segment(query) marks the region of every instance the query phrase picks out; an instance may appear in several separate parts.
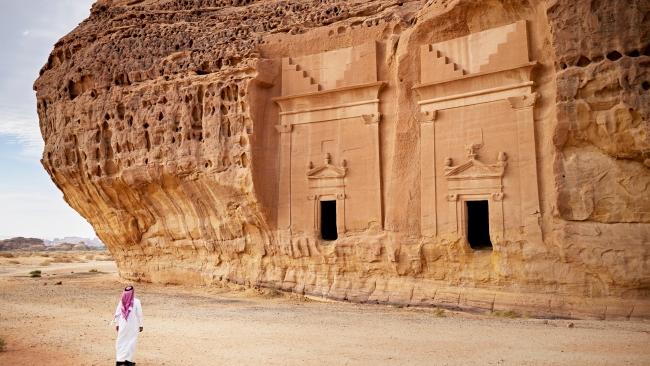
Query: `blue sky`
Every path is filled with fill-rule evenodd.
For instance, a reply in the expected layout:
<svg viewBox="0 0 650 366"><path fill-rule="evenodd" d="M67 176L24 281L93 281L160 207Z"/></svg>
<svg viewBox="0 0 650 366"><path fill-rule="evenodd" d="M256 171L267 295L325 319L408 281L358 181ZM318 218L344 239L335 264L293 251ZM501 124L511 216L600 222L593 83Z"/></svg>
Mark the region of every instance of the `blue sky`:
<svg viewBox="0 0 650 366"><path fill-rule="evenodd" d="M72 30L75 26L89 15L89 10L94 0L24 0L18 1L0 0L0 34L3 55L0 59L0 238L23 236L46 238L69 236L94 237L94 231L86 221L65 203L60 192L51 181L39 162L43 146L37 119L35 95L32 89L33 82L57 40Z"/></svg>

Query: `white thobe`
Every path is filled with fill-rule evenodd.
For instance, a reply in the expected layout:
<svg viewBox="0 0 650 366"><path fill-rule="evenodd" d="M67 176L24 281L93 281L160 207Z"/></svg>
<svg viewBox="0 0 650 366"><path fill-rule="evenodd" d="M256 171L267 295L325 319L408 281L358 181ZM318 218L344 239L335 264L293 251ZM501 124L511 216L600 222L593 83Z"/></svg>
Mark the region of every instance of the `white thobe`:
<svg viewBox="0 0 650 366"><path fill-rule="evenodd" d="M116 343L116 361L119 362L129 361L134 362L135 351L139 332L139 327L143 327L143 317L141 304L139 299L134 298L130 313L129 312L128 319L123 318L121 310L121 302L118 303L115 313L115 323L119 328Z"/></svg>

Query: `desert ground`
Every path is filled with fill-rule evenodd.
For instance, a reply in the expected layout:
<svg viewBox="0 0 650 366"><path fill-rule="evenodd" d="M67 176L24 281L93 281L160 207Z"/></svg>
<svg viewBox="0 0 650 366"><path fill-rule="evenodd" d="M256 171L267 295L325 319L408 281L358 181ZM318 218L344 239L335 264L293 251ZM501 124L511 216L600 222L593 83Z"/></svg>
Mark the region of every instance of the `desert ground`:
<svg viewBox="0 0 650 366"><path fill-rule="evenodd" d="M523 318L511 313L482 315L427 308L410 308L330 302L266 290L247 289L239 286L187 287L135 283L137 297L142 301L145 318L144 332L140 336L136 361L140 365L504 365L650 365L650 321L551 320ZM115 265L106 254L90 253L17 253L0 255L0 337L5 343L5 351L0 353L0 365L114 365L114 329L110 322L124 282L119 279ZM42 270L41 277L29 277L32 270Z"/></svg>

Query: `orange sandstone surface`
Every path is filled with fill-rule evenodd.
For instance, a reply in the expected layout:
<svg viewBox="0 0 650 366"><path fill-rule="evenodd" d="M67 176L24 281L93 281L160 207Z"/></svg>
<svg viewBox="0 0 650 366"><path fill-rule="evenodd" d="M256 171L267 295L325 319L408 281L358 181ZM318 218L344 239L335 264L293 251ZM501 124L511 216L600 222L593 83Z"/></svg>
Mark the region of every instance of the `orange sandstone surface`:
<svg viewBox="0 0 650 366"><path fill-rule="evenodd" d="M649 118L650 4L641 0L614 1L326 0L100 0L92 6L90 17L57 43L35 84L41 130L45 141L42 163L68 203L91 223L116 260L120 276L129 280L179 284L207 284L224 281L357 302L433 306L482 311L512 310L536 316L611 318L646 318L650 316L650 127Z"/></svg>

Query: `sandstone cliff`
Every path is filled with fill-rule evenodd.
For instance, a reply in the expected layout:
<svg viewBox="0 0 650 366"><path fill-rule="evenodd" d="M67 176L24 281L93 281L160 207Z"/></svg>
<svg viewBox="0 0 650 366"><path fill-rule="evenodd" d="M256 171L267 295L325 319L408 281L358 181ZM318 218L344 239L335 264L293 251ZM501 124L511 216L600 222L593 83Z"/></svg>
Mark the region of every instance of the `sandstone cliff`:
<svg viewBox="0 0 650 366"><path fill-rule="evenodd" d="M46 143L42 163L68 203L87 219L113 254L123 278L155 282L205 284L228 281L354 301L427 305L489 310L508 309L544 316L645 317L650 316L650 124L649 120L650 6L646 1L437 0L421 1L373 0L194 0L99 0L92 8L90 17L57 43L35 84L41 130ZM537 178L517 184L538 186L539 210L522 219L521 231L506 229L491 251L474 251L460 237L427 232L421 218L426 188L421 154L429 145L418 117L421 46L460 38L524 20L535 91L533 157ZM300 88L318 93L331 90L314 54L339 55L339 49L363 60L368 42L372 42L379 110L365 120L377 129L377 180L369 190L379 196L378 216L352 227L333 242L322 242L312 234L283 229L282 138L281 96L287 93L289 72L299 72ZM348 168L341 157L327 155L324 167L344 175ZM510 169L521 168L523 163L499 153L499 161ZM344 74L342 81L364 78L364 70ZM330 93L344 93L348 84L335 84ZM487 156L494 162L498 150L486 145ZM503 199L507 221L510 194ZM530 236L529 227L539 227L539 233ZM351 161L350 174L360 167ZM310 175L314 164L304 165Z"/></svg>

